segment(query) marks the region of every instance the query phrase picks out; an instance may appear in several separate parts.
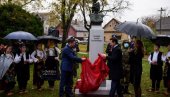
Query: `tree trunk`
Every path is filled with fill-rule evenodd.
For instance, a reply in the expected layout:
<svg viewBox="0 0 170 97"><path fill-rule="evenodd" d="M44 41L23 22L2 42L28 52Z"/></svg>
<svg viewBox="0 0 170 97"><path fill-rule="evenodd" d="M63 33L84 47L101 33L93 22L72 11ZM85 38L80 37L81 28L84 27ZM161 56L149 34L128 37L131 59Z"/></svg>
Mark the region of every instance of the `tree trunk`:
<svg viewBox="0 0 170 97"><path fill-rule="evenodd" d="M63 0L62 1L62 10L63 8L62 15L62 23L63 35L62 44L62 48L64 48L66 44L66 40L68 36L69 30L71 23L72 19L73 19L76 8L78 4L79 3L75 3L73 7L72 7L70 11L70 15L69 16L68 15L66 19L66 3L65 2L67 1Z"/></svg>
<svg viewBox="0 0 170 97"><path fill-rule="evenodd" d="M62 23L63 34L62 39L62 46L61 46L63 49L66 44L65 42L66 38L67 30L65 28L65 17L66 19L65 13L66 1L64 0L62 0L62 11L61 15Z"/></svg>

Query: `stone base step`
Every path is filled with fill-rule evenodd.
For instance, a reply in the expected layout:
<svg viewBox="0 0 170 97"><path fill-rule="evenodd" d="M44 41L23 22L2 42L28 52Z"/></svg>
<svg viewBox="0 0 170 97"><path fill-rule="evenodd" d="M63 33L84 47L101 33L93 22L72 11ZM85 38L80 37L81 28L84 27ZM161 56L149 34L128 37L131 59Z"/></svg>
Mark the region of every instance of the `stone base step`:
<svg viewBox="0 0 170 97"><path fill-rule="evenodd" d="M105 80L100 86L98 90L96 91L90 92L86 94L83 94L79 92L79 89L75 89L75 96L78 97L109 97L109 94L111 86L111 80Z"/></svg>

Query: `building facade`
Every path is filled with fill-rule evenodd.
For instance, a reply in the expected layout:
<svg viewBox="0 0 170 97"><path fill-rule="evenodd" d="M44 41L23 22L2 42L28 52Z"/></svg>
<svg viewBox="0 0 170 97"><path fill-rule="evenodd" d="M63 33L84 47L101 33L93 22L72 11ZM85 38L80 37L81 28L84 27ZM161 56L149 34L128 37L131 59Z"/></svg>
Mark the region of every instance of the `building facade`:
<svg viewBox="0 0 170 97"><path fill-rule="evenodd" d="M161 20L161 24L159 19L157 22L156 23L156 28L157 34L162 35L170 35L170 16L166 17L163 17Z"/></svg>
<svg viewBox="0 0 170 97"><path fill-rule="evenodd" d="M124 40L129 40L129 36L127 34L120 32L116 31L115 26L116 28L116 25L120 23L119 21L113 18L114 19L112 19L103 27L104 31L104 40L105 42L109 42L112 35L112 34L116 34L119 40L123 41Z"/></svg>
<svg viewBox="0 0 170 97"><path fill-rule="evenodd" d="M87 30L82 26L84 25L80 25L72 24L70 28L69 29L68 33L68 37L71 36L73 36L80 40L85 40L83 39L88 38L88 34L89 34ZM63 30L61 24L59 24L56 28L59 32L59 36L62 37L63 33Z"/></svg>

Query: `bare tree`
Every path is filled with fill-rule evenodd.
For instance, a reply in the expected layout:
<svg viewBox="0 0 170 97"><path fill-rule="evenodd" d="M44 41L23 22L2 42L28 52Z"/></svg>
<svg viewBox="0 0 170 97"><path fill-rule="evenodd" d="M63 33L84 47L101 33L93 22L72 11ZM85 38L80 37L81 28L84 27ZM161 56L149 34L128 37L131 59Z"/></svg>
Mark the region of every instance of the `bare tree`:
<svg viewBox="0 0 170 97"><path fill-rule="evenodd" d="M101 6L101 8L100 13L104 13L102 14L107 15L109 13L114 13L112 14L119 13L120 13L127 9L129 9L129 8L131 4L129 1L125 0L109 0L111 1L107 0L100 0ZM86 15L88 15L92 13L92 9L91 9L93 1L94 0L82 0L82 2L80 4L80 9L84 19L84 26L87 30L90 34L90 31L91 25L92 24L88 23L87 18L90 18ZM89 50L89 42L88 40L87 51Z"/></svg>
<svg viewBox="0 0 170 97"><path fill-rule="evenodd" d="M155 32L156 32L156 22L160 19L159 15L152 15L150 16L142 17L141 20L142 23L148 26Z"/></svg>
<svg viewBox="0 0 170 97"><path fill-rule="evenodd" d="M88 22L86 17L90 14L91 14L92 10L91 8L92 6L93 0L53 0L53 3L51 5L52 10L53 8L52 13L57 16L55 17L58 18L59 21L61 21L63 33L62 40L62 49L65 46L66 42L65 43L67 36L68 38L68 32L73 18L76 12L81 11L84 18L84 26L88 31L89 33L91 25ZM120 12L128 8L130 4L128 1L124 0L114 0L113 4L111 5L109 5L108 0L100 0L101 5L101 9L100 12L106 14L109 12L118 13L120 10Z"/></svg>

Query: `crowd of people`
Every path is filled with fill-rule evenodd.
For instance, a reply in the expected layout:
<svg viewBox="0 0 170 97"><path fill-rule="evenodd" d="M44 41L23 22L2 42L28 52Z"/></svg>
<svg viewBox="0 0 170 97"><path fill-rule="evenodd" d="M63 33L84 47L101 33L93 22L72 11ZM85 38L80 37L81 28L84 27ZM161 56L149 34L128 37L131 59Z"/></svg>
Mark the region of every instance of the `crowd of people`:
<svg viewBox="0 0 170 97"><path fill-rule="evenodd" d="M19 92L17 93L22 94L27 93L27 83L30 78L30 64L34 63L33 76L33 86L39 91L41 92L44 81L48 81L49 87L50 90L54 90L55 82L56 80L60 80L59 91L59 97L74 97L73 88L74 83L72 78L77 75L76 69L78 68L78 63L83 62L87 58L79 58L76 54L79 50L78 46L74 37L70 37L67 41L67 45L63 48L61 54L61 51L53 40L48 40L47 46L40 42L37 43L35 50L31 53L27 51L27 46L23 43L18 46L18 50L13 51L13 47L10 45L6 45L0 44L0 55L1 53L0 62L0 90L3 90L8 96L13 95L12 89L15 87L16 81L18 84ZM109 97L114 97L116 93L119 97L123 97L124 94L130 94L129 89L129 84L132 83L134 88L135 97L141 97L142 92L141 89L142 65L142 60L144 56L144 48L143 44L141 40L137 40L136 37L132 37L131 42L127 40L123 41L122 45L119 45L116 35L112 35L109 43L106 49L106 54L101 54L102 56L107 62L109 69L109 78L112 82L111 83L111 88L110 92ZM167 96L170 92L170 45L168 45L168 53L165 55L159 51L160 45L155 43L154 47L154 51L149 55L148 59L150 66L150 77L152 84L151 83L152 88L148 92L154 92L158 93L160 88L160 83L163 78L164 82L164 86L168 89L165 93ZM163 65L165 63L165 67L163 70ZM59 64L61 60L61 65Z"/></svg>
<svg viewBox="0 0 170 97"><path fill-rule="evenodd" d="M123 41L122 45L119 45L118 42L116 35L112 35L112 38L109 40L111 40L106 49L106 54L103 54L104 57L107 61L108 67L110 68L109 75L109 79L112 80L111 86L110 97L114 97L115 93L119 96L117 97L123 97L123 94L130 94L129 90L128 89L130 83L133 85L135 94L135 97L141 97L142 92L141 89L142 66L142 60L144 56L144 46L141 40L139 40L135 37L132 37L131 42L127 41L128 40ZM150 73L151 85L151 89L148 90L148 92L153 92L160 93L160 84L162 79L163 79L164 85L167 89L164 94L167 96L169 95L170 91L170 44L168 46L168 52L165 56L162 51L161 53L160 50L159 52L160 46L159 44L154 44L154 49L151 53L148 58L148 61L150 65ZM162 65L165 63L165 66Z"/></svg>
<svg viewBox="0 0 170 97"><path fill-rule="evenodd" d="M48 81L49 87L50 90L54 90L55 82L57 80L61 80L60 83L60 97L63 97L66 92L67 97L72 97L73 95L72 89L73 85L73 75L77 77L77 65L76 62L81 62L86 59L84 58L78 58L76 54L77 53L79 49L76 42L74 37L67 39L68 42L65 48L63 48L62 53L61 55L61 52L54 40L48 40L47 44L45 47L44 43L40 42L37 43L34 51L30 53L30 51L26 50L29 48L24 43L20 43L16 46L0 44L0 55L1 53L0 60L0 91L4 91L8 97L14 94L12 91L15 86L15 85L17 81L19 91L18 92L19 94L23 94L28 92L27 88L27 84L30 78L30 65L34 63L33 74L33 89L36 89L41 92L44 81ZM59 62L60 64L60 59L62 59L61 64L61 69L59 64ZM73 66L73 64L76 65L76 66Z"/></svg>
<svg viewBox="0 0 170 97"><path fill-rule="evenodd" d="M116 35L112 35L112 37L110 40L110 42L107 47L106 50L107 55L103 53L103 57L107 60L108 67L110 68L109 75L109 79L112 80L111 84L111 88L110 92L109 97L114 97L116 93L118 96L119 97L123 97L123 94L129 94L129 93L128 89L130 81L133 84L135 93L135 97L141 97L141 88L140 83L141 85L142 66L142 59L144 56L144 50L142 41L138 40L137 41L135 37L132 38L132 42L127 41L123 41L122 45L119 45L118 42Z"/></svg>

